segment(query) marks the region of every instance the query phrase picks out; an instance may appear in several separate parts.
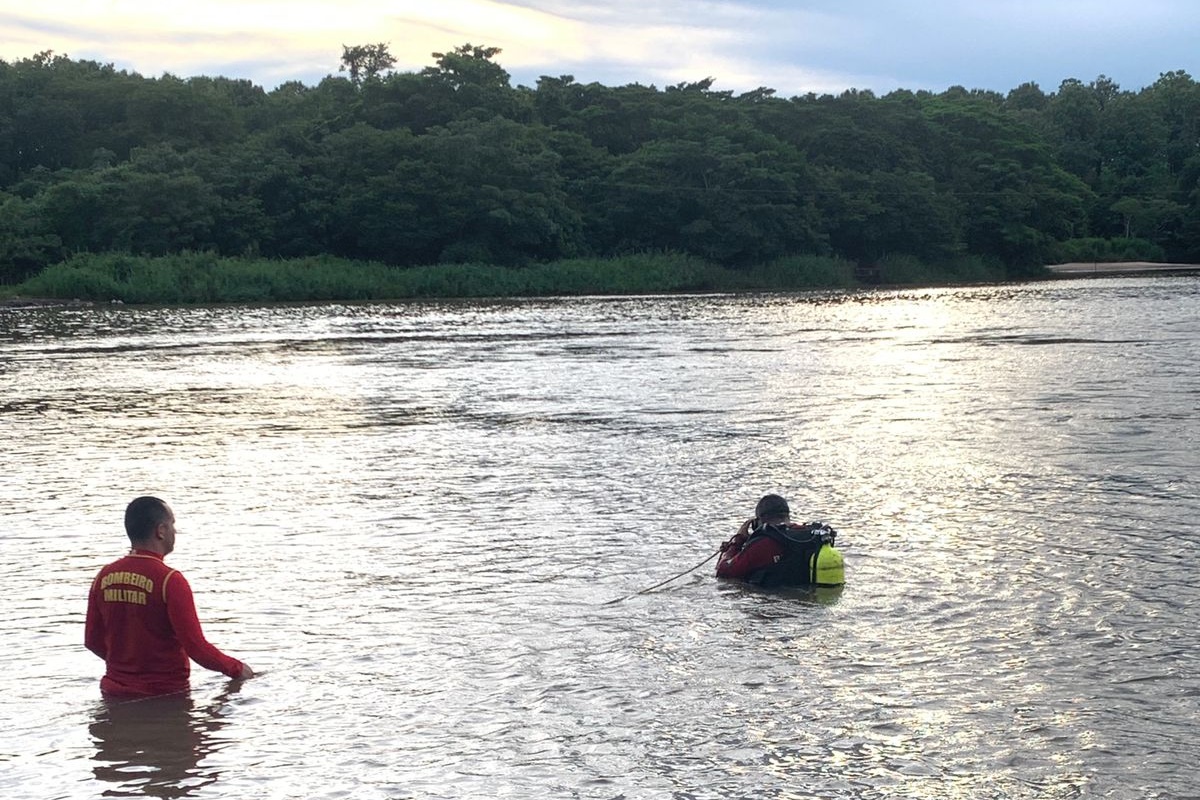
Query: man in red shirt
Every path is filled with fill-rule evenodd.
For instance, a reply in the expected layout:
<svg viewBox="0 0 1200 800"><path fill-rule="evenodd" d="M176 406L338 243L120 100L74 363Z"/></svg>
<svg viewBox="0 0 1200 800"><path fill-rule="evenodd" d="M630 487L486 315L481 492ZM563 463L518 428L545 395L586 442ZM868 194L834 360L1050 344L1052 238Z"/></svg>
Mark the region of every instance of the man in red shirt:
<svg viewBox="0 0 1200 800"><path fill-rule="evenodd" d="M738 579L761 586L841 585L844 580L841 554L832 546L837 533L826 525L815 523L799 525L790 521L790 509L785 499L779 495L767 494L758 501L754 517L743 522L734 536L721 545L716 571L717 577Z"/></svg>
<svg viewBox="0 0 1200 800"><path fill-rule="evenodd" d="M85 632L85 646L106 662L106 672L99 687L105 695L144 697L180 692L189 689L190 658L204 667L237 679L253 678L253 670L244 663L225 654L205 640L197 615L190 586L182 574L166 566L162 559L173 550L176 535L174 514L164 501L153 497L138 497L127 506L124 522L132 547L128 555L104 567L93 581L89 595Z"/></svg>

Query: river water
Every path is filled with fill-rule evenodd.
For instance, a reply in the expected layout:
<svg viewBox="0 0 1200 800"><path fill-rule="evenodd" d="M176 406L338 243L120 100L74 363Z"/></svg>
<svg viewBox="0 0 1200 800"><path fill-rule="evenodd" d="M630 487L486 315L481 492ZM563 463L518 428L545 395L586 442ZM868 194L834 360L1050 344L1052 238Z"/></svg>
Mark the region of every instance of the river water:
<svg viewBox="0 0 1200 800"><path fill-rule="evenodd" d="M1200 278L1102 279L911 291L266 307L0 309L0 515L0 631L0 794L6 798L652 798L1197 798L1200 705ZM240 685L195 666L191 696L106 705L97 691L103 664L82 647L86 589L98 568L124 553L123 506L145 492L172 504L180 533L169 563L189 576L209 640L264 673ZM697 566L768 491L786 495L800 520L824 520L838 530L849 582L841 591L769 593L715 580L711 561L649 593L633 594Z"/></svg>

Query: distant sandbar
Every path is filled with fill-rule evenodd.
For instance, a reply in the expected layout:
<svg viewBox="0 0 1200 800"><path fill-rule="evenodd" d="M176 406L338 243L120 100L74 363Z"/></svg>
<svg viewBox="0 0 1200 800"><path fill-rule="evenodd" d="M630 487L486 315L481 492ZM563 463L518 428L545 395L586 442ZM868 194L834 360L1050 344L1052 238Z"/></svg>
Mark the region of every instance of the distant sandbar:
<svg viewBox="0 0 1200 800"><path fill-rule="evenodd" d="M1054 273L1065 275L1088 274L1095 275L1146 272L1179 272L1200 270L1200 264L1185 264L1135 261L1131 262L1076 262L1051 265L1047 265L1047 269Z"/></svg>

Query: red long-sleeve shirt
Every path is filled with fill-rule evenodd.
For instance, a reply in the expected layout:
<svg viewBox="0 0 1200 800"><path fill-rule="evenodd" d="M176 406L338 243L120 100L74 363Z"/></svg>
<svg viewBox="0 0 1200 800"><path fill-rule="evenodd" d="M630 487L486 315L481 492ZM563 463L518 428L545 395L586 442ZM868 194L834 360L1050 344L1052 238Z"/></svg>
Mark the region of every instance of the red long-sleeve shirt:
<svg viewBox="0 0 1200 800"><path fill-rule="evenodd" d="M764 536L758 537L746 544L746 534L739 534L731 539L728 546L719 558L716 569L716 576L723 578L745 579L758 570L767 568L781 559L785 553L783 546L771 538Z"/></svg>
<svg viewBox="0 0 1200 800"><path fill-rule="evenodd" d="M198 619L190 586L181 573L165 565L161 554L135 548L126 556L104 567L93 582L90 590L85 628L85 646L106 662L106 672L100 684L104 693L131 696L151 696L187 690L190 671L189 657L205 668L238 678L243 669L243 663L223 653L205 639Z"/></svg>

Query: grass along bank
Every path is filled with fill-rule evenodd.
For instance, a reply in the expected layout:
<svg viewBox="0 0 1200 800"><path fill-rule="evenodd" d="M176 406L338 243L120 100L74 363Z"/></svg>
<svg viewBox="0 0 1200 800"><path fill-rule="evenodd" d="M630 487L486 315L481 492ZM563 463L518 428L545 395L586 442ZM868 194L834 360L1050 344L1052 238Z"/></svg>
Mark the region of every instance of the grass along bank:
<svg viewBox="0 0 1200 800"><path fill-rule="evenodd" d="M158 258L117 254L79 254L3 291L2 296L148 304L181 304L392 300L418 298L643 294L730 291L761 291L821 288L852 288L858 285L853 262L821 256L794 256L742 270L727 269L690 256L671 254L644 254L608 259L575 259L522 267L503 267L481 264L452 264L418 267L400 267L328 257L315 257L284 260L227 258L205 253L188 253ZM905 257L883 261L873 279L892 284L923 284L1005 280L1004 270L971 260L935 268Z"/></svg>

